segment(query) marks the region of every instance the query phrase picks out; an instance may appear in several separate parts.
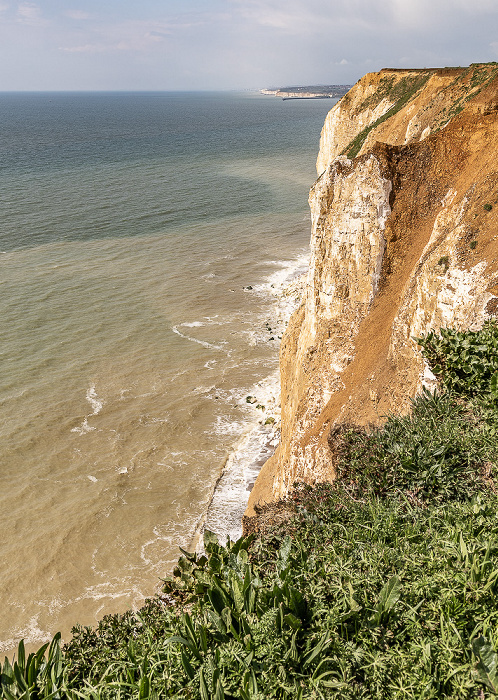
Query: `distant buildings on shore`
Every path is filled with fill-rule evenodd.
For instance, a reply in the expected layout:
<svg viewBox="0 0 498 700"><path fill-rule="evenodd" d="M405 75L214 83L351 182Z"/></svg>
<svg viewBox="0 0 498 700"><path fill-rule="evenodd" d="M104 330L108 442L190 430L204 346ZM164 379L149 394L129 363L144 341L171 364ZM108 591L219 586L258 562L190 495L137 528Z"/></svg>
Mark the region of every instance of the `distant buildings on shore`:
<svg viewBox="0 0 498 700"><path fill-rule="evenodd" d="M335 98L341 97L348 92L352 85L314 85L310 86L297 86L262 89L260 92L267 95L272 95L286 99L312 99Z"/></svg>

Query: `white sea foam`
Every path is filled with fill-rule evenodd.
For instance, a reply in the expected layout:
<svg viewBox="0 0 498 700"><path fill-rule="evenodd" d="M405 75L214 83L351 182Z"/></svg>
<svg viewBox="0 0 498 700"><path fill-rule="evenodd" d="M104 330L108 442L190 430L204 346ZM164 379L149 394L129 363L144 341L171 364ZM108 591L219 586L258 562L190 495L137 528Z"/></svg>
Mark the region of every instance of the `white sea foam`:
<svg viewBox="0 0 498 700"><path fill-rule="evenodd" d="M206 341L191 337L184 334L178 329L178 326L173 326L172 329L173 332L183 338L192 342L198 343L204 347L217 350L223 350L222 346L212 344ZM185 323L181 325L186 325Z"/></svg>
<svg viewBox="0 0 498 700"><path fill-rule="evenodd" d="M102 409L104 404L103 400L99 399L97 395L95 385L93 385L87 390L86 397L87 401L89 402L93 410L92 415L98 415Z"/></svg>
<svg viewBox="0 0 498 700"><path fill-rule="evenodd" d="M228 419L223 416L216 416L216 422L214 426L210 430L217 435L224 436L230 435L239 436L244 427L243 424L236 421L232 421Z"/></svg>
<svg viewBox="0 0 498 700"><path fill-rule="evenodd" d="M213 390L214 388L215 390L215 385L212 385L208 387L204 386L199 386L195 388L192 390L192 394L197 395L202 395L207 394Z"/></svg>
<svg viewBox="0 0 498 700"><path fill-rule="evenodd" d="M0 652L6 652L16 647L19 639L24 639L25 644L39 644L50 640L53 636L48 632L40 628L38 621L38 616L32 616L24 627L16 629L12 631L12 638L0 641Z"/></svg>
<svg viewBox="0 0 498 700"><path fill-rule="evenodd" d="M87 433L96 429L95 427L89 425L87 417L85 417L81 426L72 428L71 432L77 433L81 435L83 435Z"/></svg>
<svg viewBox="0 0 498 700"><path fill-rule="evenodd" d="M279 441L280 429L280 393L279 372L277 370L254 385L248 393L256 399L254 404L248 404L248 410L252 410L244 429L238 424L234 424L234 432L242 435L233 447L220 478L216 486L205 518L199 531L208 529L233 540L241 536L242 530L241 520L246 507L249 494L263 464L273 453ZM257 293L275 296L275 315L279 329L283 330L292 313L299 303L304 287L304 275L310 256L303 254L293 261L279 262L273 260L271 264L283 266L281 270L271 274L265 283L253 286ZM218 416L217 430L230 431L228 424ZM262 334L251 332L251 336L257 343L261 338ZM257 406L265 407L262 411Z"/></svg>
<svg viewBox="0 0 498 700"><path fill-rule="evenodd" d="M71 431L80 435L83 435L96 429L95 427L88 424L88 418L99 414L104 405L104 401L97 396L95 385L92 384L86 392L86 399L92 408L92 413L85 417L81 425L71 429Z"/></svg>
<svg viewBox="0 0 498 700"><path fill-rule="evenodd" d="M241 536L242 531L241 522L246 506L249 493L263 464L272 454L278 442L280 409L278 403L279 394L278 377L276 373L258 383L251 390L260 402L264 402L266 409L257 422L248 425L245 433L234 447L227 461L222 475L216 487L202 529L209 529L233 540ZM267 418L273 418L276 423L267 423Z"/></svg>

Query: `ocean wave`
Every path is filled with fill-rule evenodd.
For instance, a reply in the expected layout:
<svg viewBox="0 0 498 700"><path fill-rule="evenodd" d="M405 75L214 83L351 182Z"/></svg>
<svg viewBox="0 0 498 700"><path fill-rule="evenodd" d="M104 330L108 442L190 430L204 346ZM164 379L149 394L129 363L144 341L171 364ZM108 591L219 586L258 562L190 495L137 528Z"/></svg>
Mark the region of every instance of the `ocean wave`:
<svg viewBox="0 0 498 700"><path fill-rule="evenodd" d="M178 326L173 326L172 329L173 332L183 338L192 342L194 342L204 347L211 349L218 350L222 350L223 348L222 346L213 344L184 334L178 329ZM188 324L186 324L180 324L184 326Z"/></svg>

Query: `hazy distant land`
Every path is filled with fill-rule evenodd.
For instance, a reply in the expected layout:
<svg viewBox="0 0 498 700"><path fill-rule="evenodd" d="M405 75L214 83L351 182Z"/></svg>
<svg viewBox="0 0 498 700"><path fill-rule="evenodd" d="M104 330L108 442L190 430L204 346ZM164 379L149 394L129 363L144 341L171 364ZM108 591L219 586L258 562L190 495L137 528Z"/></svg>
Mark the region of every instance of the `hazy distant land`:
<svg viewBox="0 0 498 700"><path fill-rule="evenodd" d="M348 92L352 85L312 85L308 86L297 86L261 89L261 94L274 95L286 99L311 99L336 98L341 97Z"/></svg>

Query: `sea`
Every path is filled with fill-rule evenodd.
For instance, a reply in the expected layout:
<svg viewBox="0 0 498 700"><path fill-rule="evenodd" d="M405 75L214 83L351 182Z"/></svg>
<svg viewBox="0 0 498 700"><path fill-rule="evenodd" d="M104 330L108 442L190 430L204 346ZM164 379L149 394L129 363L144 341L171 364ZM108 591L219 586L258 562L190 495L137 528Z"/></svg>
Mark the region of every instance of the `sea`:
<svg viewBox="0 0 498 700"><path fill-rule="evenodd" d="M254 92L143 93L0 93L0 601L0 652L11 657L20 638L37 647L60 630L66 641L74 624L93 625L104 615L139 607L171 572L180 551L197 547L204 527L234 539L240 535L240 521L254 478L278 442L278 348L283 329L297 299L285 291L307 267L310 226L307 194L313 181L321 128L334 100L283 100Z"/></svg>

